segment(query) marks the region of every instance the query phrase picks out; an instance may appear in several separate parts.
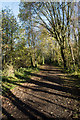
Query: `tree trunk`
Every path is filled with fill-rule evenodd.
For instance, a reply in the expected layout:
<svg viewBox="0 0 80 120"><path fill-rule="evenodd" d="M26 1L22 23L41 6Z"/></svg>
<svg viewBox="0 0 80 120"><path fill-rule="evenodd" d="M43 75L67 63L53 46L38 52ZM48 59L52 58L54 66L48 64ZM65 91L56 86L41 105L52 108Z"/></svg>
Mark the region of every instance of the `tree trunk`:
<svg viewBox="0 0 80 120"><path fill-rule="evenodd" d="M37 67L37 60L35 60L35 67Z"/></svg>
<svg viewBox="0 0 80 120"><path fill-rule="evenodd" d="M68 40L70 51L71 56L73 64L73 69L75 69L75 60L74 56L73 49L70 39L70 32L71 34L70 25L70 17L69 19L70 6L68 4L68 13L67 20L68 32ZM74 25L73 26L74 28Z"/></svg>
<svg viewBox="0 0 80 120"><path fill-rule="evenodd" d="M63 52L64 48L62 47L60 48L61 52L61 55L63 60L64 68L66 69L67 68L65 55L64 54L64 50Z"/></svg>
<svg viewBox="0 0 80 120"><path fill-rule="evenodd" d="M34 67L32 57L31 55L31 67Z"/></svg>
<svg viewBox="0 0 80 120"><path fill-rule="evenodd" d="M80 32L77 33L79 34L78 41L78 65L80 69Z"/></svg>
<svg viewBox="0 0 80 120"><path fill-rule="evenodd" d="M72 46L70 41L69 40L69 45L71 56L72 58L73 64L74 70L75 68L75 60L73 50Z"/></svg>
<svg viewBox="0 0 80 120"><path fill-rule="evenodd" d="M42 56L42 63L44 66L44 56Z"/></svg>

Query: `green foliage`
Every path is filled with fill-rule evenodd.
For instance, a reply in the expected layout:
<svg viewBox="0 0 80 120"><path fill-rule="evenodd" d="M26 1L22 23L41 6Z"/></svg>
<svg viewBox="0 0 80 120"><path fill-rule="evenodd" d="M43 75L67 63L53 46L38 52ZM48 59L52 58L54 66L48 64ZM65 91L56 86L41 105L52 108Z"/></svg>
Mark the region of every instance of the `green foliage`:
<svg viewBox="0 0 80 120"><path fill-rule="evenodd" d="M62 3L57 3L51 2L53 3L48 2L44 3L29 3L21 2L19 8L20 12L18 16L19 16L21 22L18 24L16 19L13 14L11 10L7 9L2 10L2 49L3 55L2 59L3 69L3 73L7 76L9 72L8 73L9 68L6 67L12 65L14 69L18 69L22 67L28 67L33 66L31 67L36 67L40 64L46 64L44 63L56 65L63 67L64 66L66 72L71 73L78 70L80 68L79 61L80 63L79 56L79 50L80 52L79 45L79 41L77 36L76 31L78 32L78 28L76 28L75 24L75 20L73 20L74 15L76 14L74 9L72 12L72 8L74 7L74 2L71 6L70 2L68 5L66 2Z"/></svg>
<svg viewBox="0 0 80 120"><path fill-rule="evenodd" d="M7 65L9 64L5 64L3 72L3 76L14 76L14 69L12 64Z"/></svg>
<svg viewBox="0 0 80 120"><path fill-rule="evenodd" d="M26 82L26 80L29 80L31 76L31 73L34 72L38 72L38 68L21 68L23 67L19 68L20 69L16 70L15 69L14 76L13 75L9 76L4 75L6 76L2 76L2 92L5 96L7 94L8 90L8 89L12 89L18 85L19 85Z"/></svg>
<svg viewBox="0 0 80 120"><path fill-rule="evenodd" d="M8 63L12 62L14 55L14 46L16 37L15 39L15 37L18 27L18 25L16 19L13 14L11 10L9 9L6 9L2 10L2 46L3 58L2 56L3 67L4 69L4 65L7 63Z"/></svg>

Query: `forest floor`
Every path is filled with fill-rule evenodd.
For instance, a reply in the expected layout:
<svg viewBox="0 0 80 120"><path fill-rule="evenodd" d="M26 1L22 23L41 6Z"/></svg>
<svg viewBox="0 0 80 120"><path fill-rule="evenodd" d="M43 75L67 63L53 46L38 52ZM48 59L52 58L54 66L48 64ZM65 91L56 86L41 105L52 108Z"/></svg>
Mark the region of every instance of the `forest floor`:
<svg viewBox="0 0 80 120"><path fill-rule="evenodd" d="M62 70L61 68L53 66L47 65L45 65L40 67L38 72L34 72L28 73L30 72L25 71L25 74L30 74L31 76L32 77L28 79L25 77L20 79L25 79L26 81L26 82L19 84L14 82L17 86L13 89L7 89L7 91L6 95L3 95L2 100L2 108L3 116L2 114L3 120L8 119L12 120L10 119L19 120L17 119L24 120L72 120L76 119L76 120L80 119L80 89L76 85L79 80L78 78L69 77L65 74L61 72ZM18 75L17 77L19 77ZM77 82L74 82L75 81Z"/></svg>

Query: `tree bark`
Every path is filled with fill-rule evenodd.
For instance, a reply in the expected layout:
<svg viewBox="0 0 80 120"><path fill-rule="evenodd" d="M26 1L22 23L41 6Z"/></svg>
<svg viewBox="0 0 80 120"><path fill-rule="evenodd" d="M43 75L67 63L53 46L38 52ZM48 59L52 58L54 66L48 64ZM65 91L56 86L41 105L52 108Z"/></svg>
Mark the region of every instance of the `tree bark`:
<svg viewBox="0 0 80 120"><path fill-rule="evenodd" d="M63 60L64 68L67 69L66 60L64 53L63 49L64 51L64 48L62 47L60 49L61 51L61 55Z"/></svg>
<svg viewBox="0 0 80 120"><path fill-rule="evenodd" d="M42 63L44 66L44 56L42 56Z"/></svg>
<svg viewBox="0 0 80 120"><path fill-rule="evenodd" d="M32 57L31 55L31 67L34 67Z"/></svg>

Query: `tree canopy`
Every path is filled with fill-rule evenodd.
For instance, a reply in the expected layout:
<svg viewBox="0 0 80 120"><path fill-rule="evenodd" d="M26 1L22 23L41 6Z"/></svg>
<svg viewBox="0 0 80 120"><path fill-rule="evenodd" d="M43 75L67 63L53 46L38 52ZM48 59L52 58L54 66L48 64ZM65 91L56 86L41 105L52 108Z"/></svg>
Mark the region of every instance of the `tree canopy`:
<svg viewBox="0 0 80 120"><path fill-rule="evenodd" d="M76 10L77 6L77 3L65 2L20 2L19 9L19 13L18 17L20 18L20 26L17 22L17 21L11 11L6 9L4 10L2 10L2 29L3 49L3 61L4 63L9 61L12 59L13 59L15 64L18 62L20 68L20 65L25 64L22 66L28 66L26 65L33 66L37 66L37 64L42 64L46 63L50 64L51 63L59 65L64 66L65 69L70 69L74 71L80 67L79 60L80 60L79 37L79 29L77 24L76 23L78 16L78 11Z"/></svg>

